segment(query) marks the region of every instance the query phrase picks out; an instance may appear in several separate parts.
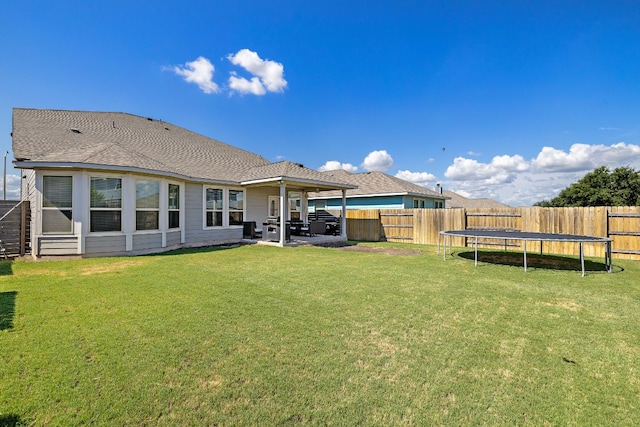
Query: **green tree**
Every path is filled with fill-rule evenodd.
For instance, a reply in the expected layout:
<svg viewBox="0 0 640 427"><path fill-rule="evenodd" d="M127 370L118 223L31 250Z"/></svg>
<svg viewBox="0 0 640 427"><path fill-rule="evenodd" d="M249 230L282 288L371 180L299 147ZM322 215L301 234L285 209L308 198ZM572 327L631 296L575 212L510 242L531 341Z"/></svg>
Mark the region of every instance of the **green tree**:
<svg viewBox="0 0 640 427"><path fill-rule="evenodd" d="M550 200L545 200L535 203L535 206L552 207L597 206L635 206L640 205L640 172L628 167L619 167L611 172L607 166L602 166L587 174L580 180L561 191L558 196Z"/></svg>

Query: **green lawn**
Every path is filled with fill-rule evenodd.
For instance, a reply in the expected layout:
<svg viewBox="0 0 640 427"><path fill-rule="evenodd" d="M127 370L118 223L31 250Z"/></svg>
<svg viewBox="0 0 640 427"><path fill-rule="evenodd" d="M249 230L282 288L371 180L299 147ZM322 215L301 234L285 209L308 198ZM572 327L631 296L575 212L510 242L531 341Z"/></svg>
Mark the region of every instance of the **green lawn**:
<svg viewBox="0 0 640 427"><path fill-rule="evenodd" d="M638 262L614 260L614 274L602 272L602 260L590 259L587 277L581 277L578 259L557 258L558 268L536 263L532 255L527 273L518 265L488 263L492 253L482 253L478 268L462 248L445 262L432 246L380 244L357 244L362 251L315 247L281 248L257 245L181 252L146 257L37 262L0 262L0 425L176 425L180 426L225 425L417 425L640 425L640 270Z"/></svg>

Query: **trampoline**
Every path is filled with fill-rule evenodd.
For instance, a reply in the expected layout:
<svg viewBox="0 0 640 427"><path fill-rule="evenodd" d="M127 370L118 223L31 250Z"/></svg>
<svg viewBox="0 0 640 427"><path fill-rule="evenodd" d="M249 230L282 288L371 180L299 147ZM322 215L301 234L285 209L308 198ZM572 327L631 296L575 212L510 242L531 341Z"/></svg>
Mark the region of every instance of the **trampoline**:
<svg viewBox="0 0 640 427"><path fill-rule="evenodd" d="M508 230L450 230L439 232L438 241L438 254L440 250L440 236L443 236L444 249L443 252L443 258L446 262L447 242L446 236L449 236L449 247L451 248L451 239L454 237L474 238L475 266L477 266L478 260L478 238L500 240L505 240L505 251L507 245L506 240L518 240L523 241L524 263L524 271L527 272L527 251L526 247L527 241L531 241L570 242L579 243L579 250L582 272L582 276L585 276L584 252L583 247L584 243L598 244L600 243L605 245L604 256L605 260L604 264L608 273L612 272L611 244L612 239L603 237L580 235L516 231ZM542 256L542 242L539 249Z"/></svg>

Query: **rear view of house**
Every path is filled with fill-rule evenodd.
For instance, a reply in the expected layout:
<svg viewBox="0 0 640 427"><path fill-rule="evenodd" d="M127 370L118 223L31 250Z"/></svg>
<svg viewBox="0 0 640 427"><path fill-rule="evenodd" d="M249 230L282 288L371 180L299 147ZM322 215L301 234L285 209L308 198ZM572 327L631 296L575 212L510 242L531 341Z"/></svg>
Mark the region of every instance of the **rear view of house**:
<svg viewBox="0 0 640 427"><path fill-rule="evenodd" d="M15 167L22 170L22 198L30 201L32 254L36 257L63 255L96 256L131 255L157 252L186 247L205 246L241 242L243 235L243 223L249 221L261 224L270 219L306 218L308 192L337 191L343 194L355 186L292 162L272 163L260 156L163 121L122 113L15 108L13 112L12 141ZM279 242L284 245L285 235L283 226Z"/></svg>

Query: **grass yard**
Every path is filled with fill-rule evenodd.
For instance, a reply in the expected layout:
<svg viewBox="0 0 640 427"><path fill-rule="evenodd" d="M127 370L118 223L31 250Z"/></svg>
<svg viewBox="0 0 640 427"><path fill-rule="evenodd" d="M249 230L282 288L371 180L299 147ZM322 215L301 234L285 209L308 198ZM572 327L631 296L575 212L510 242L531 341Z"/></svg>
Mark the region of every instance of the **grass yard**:
<svg viewBox="0 0 640 427"><path fill-rule="evenodd" d="M614 260L614 274L602 272L602 260L590 259L587 277L581 277L578 259L559 257L553 265L566 264L564 268L537 267L532 256L527 274L517 262L488 263L492 253L482 254L477 268L463 248L445 262L433 246L378 244L341 248L248 246L188 251L146 257L37 262L0 262L0 426L14 425L59 426L86 425L254 426L259 425L536 425L640 425L640 266L637 262Z"/></svg>

